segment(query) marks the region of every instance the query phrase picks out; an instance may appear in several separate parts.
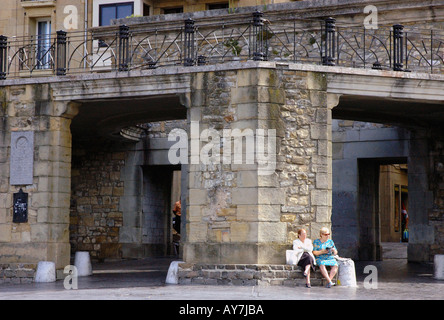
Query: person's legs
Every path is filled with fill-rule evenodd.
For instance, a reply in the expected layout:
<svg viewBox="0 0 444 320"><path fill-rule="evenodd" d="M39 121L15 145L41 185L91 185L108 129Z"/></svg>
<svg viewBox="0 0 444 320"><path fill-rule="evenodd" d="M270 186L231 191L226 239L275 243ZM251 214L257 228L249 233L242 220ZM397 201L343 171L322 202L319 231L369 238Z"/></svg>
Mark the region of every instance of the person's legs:
<svg viewBox="0 0 444 320"><path fill-rule="evenodd" d="M304 275L305 273L306 279L306 284L309 285L310 285L310 267L312 266L308 265L305 268Z"/></svg>
<svg viewBox="0 0 444 320"><path fill-rule="evenodd" d="M319 265L319 270L320 268L321 273L323 276L328 282L329 283L331 283L331 280L329 276L325 265Z"/></svg>
<svg viewBox="0 0 444 320"><path fill-rule="evenodd" d="M310 265L309 264L305 266L304 275L305 276L307 276L309 273L310 269Z"/></svg>
<svg viewBox="0 0 444 320"><path fill-rule="evenodd" d="M330 272L329 278L332 279L334 279L334 277L336 274L338 270L338 266L332 266Z"/></svg>

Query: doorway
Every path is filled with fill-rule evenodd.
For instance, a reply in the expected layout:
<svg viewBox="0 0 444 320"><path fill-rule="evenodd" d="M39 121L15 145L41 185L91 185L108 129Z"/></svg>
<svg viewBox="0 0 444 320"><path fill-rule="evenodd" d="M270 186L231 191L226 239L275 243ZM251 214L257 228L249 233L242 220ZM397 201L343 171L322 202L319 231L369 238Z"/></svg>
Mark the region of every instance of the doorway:
<svg viewBox="0 0 444 320"><path fill-rule="evenodd" d="M408 242L408 173L407 164L390 164L380 166L379 186L380 192L379 202L380 210L381 232L381 242Z"/></svg>
<svg viewBox="0 0 444 320"><path fill-rule="evenodd" d="M379 188L380 190L379 194L381 231L382 260L391 259L407 259L407 249L409 236L408 225L408 206L409 202L408 191L408 169L407 164L389 164L380 166Z"/></svg>
<svg viewBox="0 0 444 320"><path fill-rule="evenodd" d="M142 242L145 249L144 256L154 256L177 255L179 250L175 244L180 244L180 235L178 239L176 230L173 223L179 221L173 213L174 203L180 199L180 172L180 168L168 165L156 165L154 166L143 166L143 199L142 210L143 214L142 223Z"/></svg>
<svg viewBox="0 0 444 320"><path fill-rule="evenodd" d="M384 158L380 159L358 159L359 175L358 209L359 229L359 260L380 260L384 259L385 253L397 251L397 256L407 257L408 227L408 171L406 158Z"/></svg>

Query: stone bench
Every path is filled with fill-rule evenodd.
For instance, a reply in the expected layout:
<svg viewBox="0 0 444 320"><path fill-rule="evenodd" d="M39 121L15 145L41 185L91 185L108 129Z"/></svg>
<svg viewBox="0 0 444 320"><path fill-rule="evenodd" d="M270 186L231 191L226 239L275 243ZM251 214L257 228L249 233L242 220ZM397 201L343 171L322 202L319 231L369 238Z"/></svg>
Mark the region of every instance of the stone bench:
<svg viewBox="0 0 444 320"><path fill-rule="evenodd" d="M266 285L301 286L305 286L305 278L300 267L293 265L276 265L254 264L200 264L182 263L178 265L178 284L215 285L238 285L243 286ZM326 285L326 282L317 267L315 273L311 272L310 281L312 286L321 285Z"/></svg>

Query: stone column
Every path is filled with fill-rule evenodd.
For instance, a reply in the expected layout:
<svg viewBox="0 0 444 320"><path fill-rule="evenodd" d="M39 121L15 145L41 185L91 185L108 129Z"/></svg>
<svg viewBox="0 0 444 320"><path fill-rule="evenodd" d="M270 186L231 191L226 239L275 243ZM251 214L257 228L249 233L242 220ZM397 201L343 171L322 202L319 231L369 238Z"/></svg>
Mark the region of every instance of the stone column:
<svg viewBox="0 0 444 320"><path fill-rule="evenodd" d="M69 222L71 159L71 141L70 126L71 118L77 113L77 106L69 103L51 101L49 85L29 84L25 85L5 87L2 91L3 99L1 137L1 165L0 216L0 240L1 262L8 263L24 262L31 263L46 260L55 262L58 270L69 264L70 253L69 236ZM33 158L33 172L32 183L21 185L10 185L11 171L10 151L11 132L33 132L34 141ZM12 218L13 195L21 188L28 196L28 221L23 223L13 223Z"/></svg>
<svg viewBox="0 0 444 320"><path fill-rule="evenodd" d="M184 245L184 260L188 262L223 263L265 263L279 260L280 248L286 241L286 223L280 221L280 210L285 201L285 194L281 189L274 169L268 175L261 171L268 165L274 168L276 163L275 150L270 155L270 161L258 162L256 157L258 133L265 133L264 138L268 142L268 135L282 137L284 133L278 119L279 105L283 103L283 91L276 87L277 78L275 72L265 69L245 69L247 70L210 72L195 74L192 84L191 105L189 109L190 161L188 168L188 193L186 219L186 241ZM207 160L209 142L214 137L217 144L212 151L221 156ZM229 134L246 137L238 139L243 142L240 150L235 150L235 142L229 138ZM235 160L236 156L242 156L242 163Z"/></svg>
<svg viewBox="0 0 444 320"><path fill-rule="evenodd" d="M190 161L188 173L188 193L186 217L186 240L184 244L184 261L191 263L241 263L262 264L285 263L285 250L290 249L299 227L305 227L312 238L317 238L321 227L331 227L331 107L337 104L337 97L327 95L325 74L309 73L289 69L281 70L272 67L201 73L195 74L192 84L191 99L188 118L190 127L189 134ZM252 131L255 140L243 139L243 164L234 163L232 148L230 160L223 156L228 144L224 139L221 145L209 145L212 136L223 138L223 134L238 129L246 135ZM264 175L262 163L257 161L257 139L261 129L276 137L276 163L268 162L272 170ZM208 154L211 148L222 157L208 164L202 163L202 154ZM254 144L254 163L246 163L245 157L251 149Z"/></svg>
<svg viewBox="0 0 444 320"><path fill-rule="evenodd" d="M442 221L442 202L439 191L442 184L443 161L442 158L442 139L439 134L434 137L429 130L412 130L409 148L408 169L409 203L408 207L409 225L408 260L414 262L428 262L433 261L433 253L439 253L443 249L437 243L438 233L441 229ZM438 250L433 252L433 248Z"/></svg>

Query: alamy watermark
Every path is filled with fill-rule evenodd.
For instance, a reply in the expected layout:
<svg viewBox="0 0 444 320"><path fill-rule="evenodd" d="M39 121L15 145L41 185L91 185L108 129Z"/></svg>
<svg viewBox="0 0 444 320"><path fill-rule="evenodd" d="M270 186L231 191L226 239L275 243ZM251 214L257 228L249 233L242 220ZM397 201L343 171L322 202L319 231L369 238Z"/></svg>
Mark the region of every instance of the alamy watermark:
<svg viewBox="0 0 444 320"><path fill-rule="evenodd" d="M226 129L218 130L211 128L200 131L200 125L198 121L191 121L190 130L190 137L185 130L177 128L171 130L168 136L168 141L176 141L170 148L168 154L168 159L171 164L201 164L206 165L229 164L248 165L257 164L258 171L258 175L269 175L276 171L276 129L258 129L254 130L249 128L241 129Z"/></svg>
<svg viewBox="0 0 444 320"><path fill-rule="evenodd" d="M76 6L74 5L66 5L64 8L63 13L66 14L64 21L64 26L65 30L76 30L79 28L78 23L78 10Z"/></svg>
<svg viewBox="0 0 444 320"><path fill-rule="evenodd" d="M76 266L72 265L67 265L64 269L64 274L68 275L65 277L63 285L66 290L70 290L72 289L77 290L78 288L78 272Z"/></svg>
<svg viewBox="0 0 444 320"><path fill-rule="evenodd" d="M366 7L365 5L364 12L365 14L369 14L365 17L364 22L364 28L367 29L374 29L374 30L378 29L378 11L376 6L372 5L367 5Z"/></svg>
<svg viewBox="0 0 444 320"><path fill-rule="evenodd" d="M363 271L364 274L370 274L364 278L364 288L367 289L378 289L378 270L376 266L372 265L366 265Z"/></svg>

